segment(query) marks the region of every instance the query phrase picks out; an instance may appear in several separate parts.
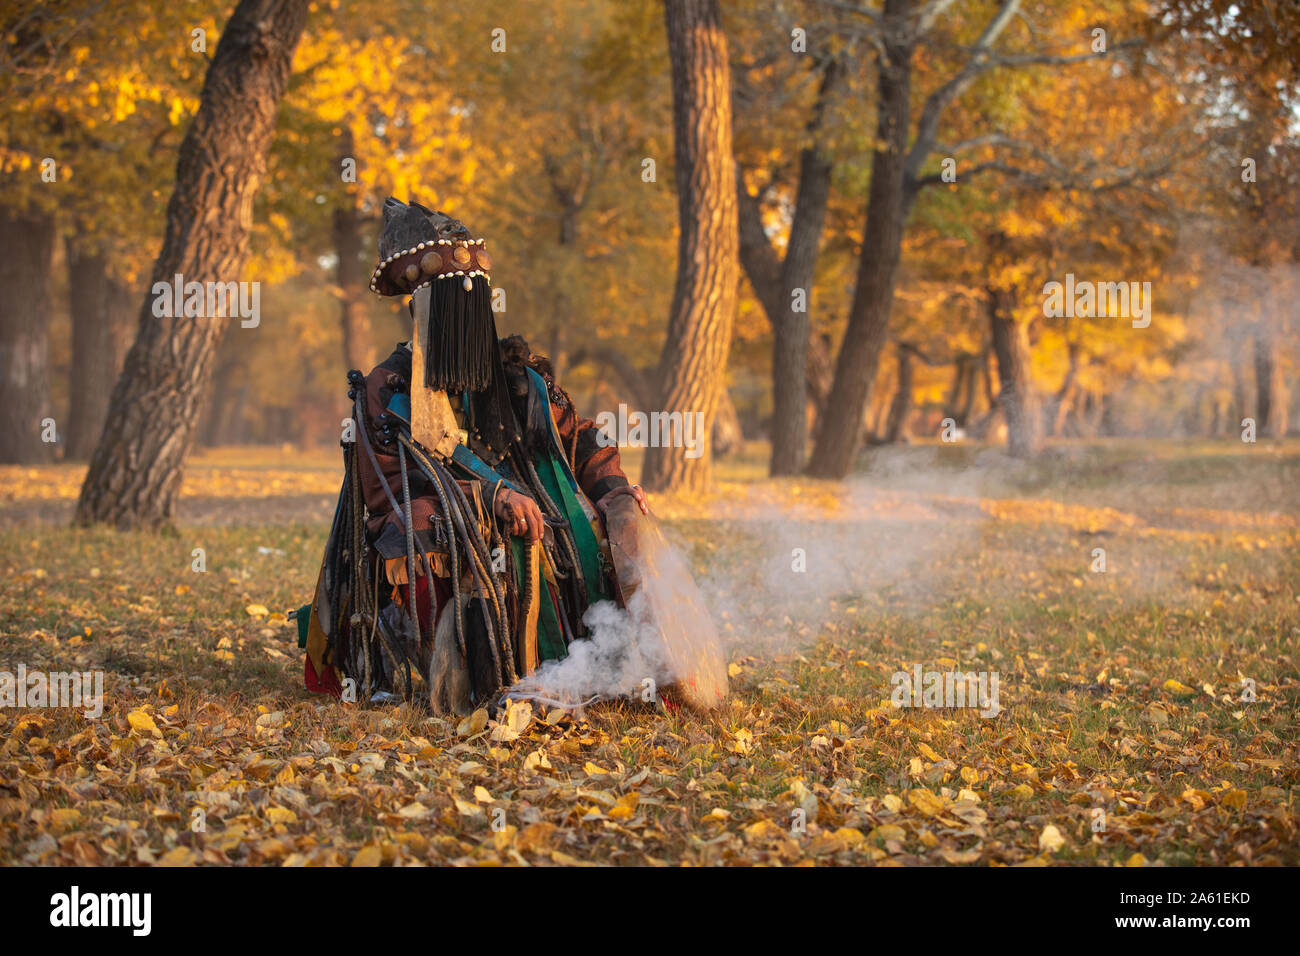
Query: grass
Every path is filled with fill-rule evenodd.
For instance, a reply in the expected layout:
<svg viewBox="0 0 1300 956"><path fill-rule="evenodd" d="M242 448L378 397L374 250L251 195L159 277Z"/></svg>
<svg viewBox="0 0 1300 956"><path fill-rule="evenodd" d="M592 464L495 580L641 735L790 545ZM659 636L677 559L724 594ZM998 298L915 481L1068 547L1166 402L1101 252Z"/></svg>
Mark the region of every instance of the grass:
<svg viewBox="0 0 1300 956"><path fill-rule="evenodd" d="M80 468L0 469L0 670L105 670L106 704L98 721L68 709L0 709L0 862L57 864L292 864L457 863L1296 864L1300 607L1300 444L1104 442L1050 447L1036 463L1014 464L992 448L925 445L872 452L852 484L764 479L761 445L717 467L718 488L701 501L657 500L654 508L687 550L716 607L731 659L732 695L720 713L693 716L626 702L508 721L440 721L411 706L365 709L306 694L287 610L309 599L338 482L337 454L235 448L199 456L188 470L175 533L125 534L66 528ZM919 664L924 670L998 672L1000 715L986 720L971 708L894 708L891 677ZM793 570L794 549L805 552L807 572ZM1094 571L1097 548L1105 549L1106 573Z"/></svg>

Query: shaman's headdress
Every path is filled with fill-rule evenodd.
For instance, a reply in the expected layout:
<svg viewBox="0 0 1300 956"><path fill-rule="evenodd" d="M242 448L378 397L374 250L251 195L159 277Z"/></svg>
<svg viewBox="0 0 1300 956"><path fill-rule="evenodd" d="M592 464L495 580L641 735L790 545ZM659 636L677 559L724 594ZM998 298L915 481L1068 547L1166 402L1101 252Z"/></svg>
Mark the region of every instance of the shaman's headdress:
<svg viewBox="0 0 1300 956"><path fill-rule="evenodd" d="M370 289L381 296L416 295L428 287L428 335L420 337L425 345L426 386L455 393L489 387L498 348L491 302L489 269L492 265L481 238L472 238L463 222L414 202L407 204L389 196L384 205L384 227L378 241L380 261L371 276Z"/></svg>
<svg viewBox="0 0 1300 956"><path fill-rule="evenodd" d="M384 228L378 243L380 262L371 275L370 289L382 296L408 295L437 280L455 279L467 293L473 290L473 277L481 276L490 282L491 259L484 248L485 239L472 237L463 222L414 202L407 204L389 196L384 205Z"/></svg>
<svg viewBox="0 0 1300 956"><path fill-rule="evenodd" d="M384 205L384 226L378 241L379 262L371 276L370 289L382 296L411 295L413 370L412 393L415 437L433 450L438 440L454 431L444 400L421 394L427 390L465 399L467 441L480 448L490 465L500 461L519 433L511 409L492 308L489 270L492 265L481 238L474 238L463 222L415 202L405 203L389 196Z"/></svg>

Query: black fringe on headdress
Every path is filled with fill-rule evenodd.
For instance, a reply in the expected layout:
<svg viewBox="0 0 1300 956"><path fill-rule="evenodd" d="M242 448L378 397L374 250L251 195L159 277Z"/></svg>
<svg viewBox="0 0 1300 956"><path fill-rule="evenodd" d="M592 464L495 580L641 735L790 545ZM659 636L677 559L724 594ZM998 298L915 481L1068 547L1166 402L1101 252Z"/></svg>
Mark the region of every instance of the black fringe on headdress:
<svg viewBox="0 0 1300 956"><path fill-rule="evenodd" d="M426 386L458 395L466 390L477 392L486 389L493 383L494 367L499 366L499 350L494 318L491 306L491 289L485 277L474 276L470 290L464 290L461 277L433 280L431 284L430 331L425 358Z"/></svg>
<svg viewBox="0 0 1300 956"><path fill-rule="evenodd" d="M491 306L491 287L483 276L474 276L470 291L464 289L461 277L434 280L431 284L430 313L430 333L425 355L426 385L457 397L469 392L465 412L465 425L469 435L469 446L490 465L498 464L519 435L512 408Z"/></svg>

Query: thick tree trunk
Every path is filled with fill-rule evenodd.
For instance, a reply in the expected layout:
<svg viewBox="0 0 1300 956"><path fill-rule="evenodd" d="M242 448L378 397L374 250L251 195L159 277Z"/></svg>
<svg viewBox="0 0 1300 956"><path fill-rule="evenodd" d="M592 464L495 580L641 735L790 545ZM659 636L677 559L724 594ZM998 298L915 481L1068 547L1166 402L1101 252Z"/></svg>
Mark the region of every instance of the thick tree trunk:
<svg viewBox="0 0 1300 956"><path fill-rule="evenodd" d="M911 13L912 0L886 0L881 18L884 25L878 79L876 149L873 155L872 172L856 288L837 362L834 382L808 467L811 475L841 479L850 472L860 447L863 414L875 377L889 324L906 214L911 200L906 172L909 138L913 32L907 21Z"/></svg>
<svg viewBox="0 0 1300 956"><path fill-rule="evenodd" d="M706 430L711 430L725 376L739 280L737 203L732 145L730 81L727 48L716 0L665 0L665 13L673 82L675 162L680 230L677 273L667 335L659 366L663 412L702 413ZM655 490L700 491L708 485L712 456L707 441L700 457L687 459L684 448L653 447L647 450L642 483Z"/></svg>
<svg viewBox="0 0 1300 956"><path fill-rule="evenodd" d="M988 301L989 314L1000 381L999 403L1007 425L1009 453L1016 457L1031 457L1038 449L1040 442L1040 413L1030 374L1030 349L1027 324L1016 322L1011 315L1006 293L990 289Z"/></svg>
<svg viewBox="0 0 1300 956"><path fill-rule="evenodd" d="M139 331L112 396L105 428L92 459L77 508L78 524L105 522L124 528L169 524L179 489L184 458L192 445L199 403L209 377L215 348L232 318L155 316L153 284L170 283L178 273L185 282L237 282L247 255L254 197L259 189L274 132L277 110L287 84L293 52L305 23L310 0L240 0L223 33L205 79L198 112L180 147L175 186L168 206L165 238L140 315Z"/></svg>
<svg viewBox="0 0 1300 956"><path fill-rule="evenodd" d="M51 308L50 277L56 230L52 216L38 212L25 213L0 208L0 428L4 437L0 442L0 464L30 464L46 462L52 459L55 445L43 440L43 419L54 417L49 390L49 357L48 328ZM56 425L54 433L62 441L62 429Z"/></svg>
<svg viewBox="0 0 1300 956"><path fill-rule="evenodd" d="M118 374L133 312L131 290L111 274L107 258L102 250L86 251L79 248L73 239L65 244L69 278L69 305L72 333L72 350L69 378L70 409L67 433L67 457L83 461L92 454L103 427L108 401Z"/></svg>
<svg viewBox="0 0 1300 956"><path fill-rule="evenodd" d="M806 465L808 437L807 410L807 370L811 328L811 302L815 272L830 191L833 162L815 139L801 152L799 185L789 239L781 271L779 300L775 312L768 312L773 329L772 374L774 407L771 434L770 474L798 474ZM840 70L835 60L830 60L823 73L813 118L809 124L809 134L816 138L829 94ZM803 300L796 304L795 295Z"/></svg>
<svg viewBox="0 0 1300 956"><path fill-rule="evenodd" d="M782 270L782 311L773 327L772 374L774 403L771 442L770 474L795 474L802 471L807 458L807 366L811 328L810 311L815 268L830 190L832 164L822 151L810 147L802 155L800 186L790 240ZM802 297L801 308L796 308L795 295Z"/></svg>

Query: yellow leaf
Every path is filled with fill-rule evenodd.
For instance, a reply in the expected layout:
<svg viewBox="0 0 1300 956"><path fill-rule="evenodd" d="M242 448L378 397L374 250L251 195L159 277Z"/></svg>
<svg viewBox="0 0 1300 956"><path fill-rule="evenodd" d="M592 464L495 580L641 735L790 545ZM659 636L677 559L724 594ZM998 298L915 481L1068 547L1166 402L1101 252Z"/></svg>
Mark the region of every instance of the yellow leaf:
<svg viewBox="0 0 1300 956"><path fill-rule="evenodd" d="M1245 808L1247 801L1247 794L1245 790L1236 789L1224 793L1220 799L1221 805L1231 808L1240 810Z"/></svg>
<svg viewBox="0 0 1300 956"><path fill-rule="evenodd" d="M471 716L464 719L457 728L457 733L461 736L473 736L481 732L486 728L488 720L488 711L484 708L479 708Z"/></svg>
<svg viewBox="0 0 1300 956"><path fill-rule="evenodd" d="M1025 799L1033 796L1034 792L1033 788L1027 785L1022 783L1011 789L1008 794L1017 799Z"/></svg>
<svg viewBox="0 0 1300 956"><path fill-rule="evenodd" d="M865 842L865 837L860 830L852 827L841 827L834 831L832 835L838 842L848 847L856 847Z"/></svg>
<svg viewBox="0 0 1300 956"><path fill-rule="evenodd" d="M1194 695L1198 692L1193 688L1174 679L1169 679L1164 682L1163 689L1177 697L1186 697Z"/></svg>
<svg viewBox="0 0 1300 956"><path fill-rule="evenodd" d="M609 810L608 815L611 819L618 820L630 819L635 814L639 801L639 793L631 792L620 797L614 807ZM708 815L711 817L720 814L723 819L730 816L730 812L716 808Z"/></svg>
<svg viewBox="0 0 1300 956"><path fill-rule="evenodd" d="M543 751L539 749L528 754L524 761L523 770L551 769L551 765L547 757Z"/></svg>
<svg viewBox="0 0 1300 956"><path fill-rule="evenodd" d="M553 823L532 823L519 832L515 841L516 848L522 853L540 851L546 849L554 839L557 828Z"/></svg>
<svg viewBox="0 0 1300 956"><path fill-rule="evenodd" d="M51 827L59 831L70 828L80 821L81 815L80 811L74 808L59 808L51 811L49 817Z"/></svg>
<svg viewBox="0 0 1300 956"><path fill-rule="evenodd" d="M884 840L902 840L906 837L906 832L901 826L894 824L883 824L874 828L868 835L869 838L876 838Z"/></svg>
<svg viewBox="0 0 1300 956"><path fill-rule="evenodd" d="M937 762L943 759L940 755L931 748L928 744L921 742L918 746L919 752L927 759L933 762Z"/></svg>
<svg viewBox="0 0 1300 956"><path fill-rule="evenodd" d="M295 812L289 809L277 806L268 808L265 815L268 821L273 824L291 824L297 822L298 818Z"/></svg>
<svg viewBox="0 0 1300 956"><path fill-rule="evenodd" d="M259 604L250 604L245 607L245 610L248 615L254 617L261 617L269 615L269 611L266 606Z"/></svg>
<svg viewBox="0 0 1300 956"><path fill-rule="evenodd" d="M902 806L902 801L898 796L891 794L887 794L882 798L882 802L887 809L895 813L899 812Z"/></svg>
<svg viewBox="0 0 1300 956"><path fill-rule="evenodd" d="M746 839L751 841L762 840L769 840L784 836L785 831L768 819L761 819L744 828L743 832Z"/></svg>
<svg viewBox="0 0 1300 956"><path fill-rule="evenodd" d="M147 731L156 736L162 736L153 719L144 709L139 709L128 713L128 723L134 730L141 731Z"/></svg>
<svg viewBox="0 0 1300 956"><path fill-rule="evenodd" d="M382 851L378 846L371 844L360 849L349 864L353 867L374 867L379 866L382 861Z"/></svg>
<svg viewBox="0 0 1300 956"><path fill-rule="evenodd" d="M518 828L514 825L507 824L502 830L495 832L493 838L495 847L498 851L502 851L509 847L515 836L518 832Z"/></svg>
<svg viewBox="0 0 1300 956"><path fill-rule="evenodd" d="M1053 825L1049 824L1042 831L1039 836L1038 843L1039 849L1051 853L1053 853L1060 849L1066 842L1058 828Z"/></svg>
<svg viewBox="0 0 1300 956"><path fill-rule="evenodd" d="M919 811L928 816L934 816L943 811L945 805L943 799L927 789L919 788L908 791L908 799Z"/></svg>
<svg viewBox="0 0 1300 956"><path fill-rule="evenodd" d="M188 847L179 846L169 851L157 860L155 865L167 867L180 866L193 866L197 861L197 856L193 850Z"/></svg>
<svg viewBox="0 0 1300 956"><path fill-rule="evenodd" d="M482 806L454 797L452 798L457 810L461 815L468 816L477 816L483 813Z"/></svg>

